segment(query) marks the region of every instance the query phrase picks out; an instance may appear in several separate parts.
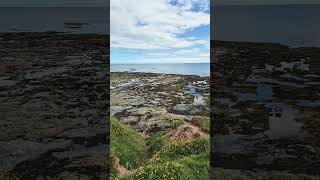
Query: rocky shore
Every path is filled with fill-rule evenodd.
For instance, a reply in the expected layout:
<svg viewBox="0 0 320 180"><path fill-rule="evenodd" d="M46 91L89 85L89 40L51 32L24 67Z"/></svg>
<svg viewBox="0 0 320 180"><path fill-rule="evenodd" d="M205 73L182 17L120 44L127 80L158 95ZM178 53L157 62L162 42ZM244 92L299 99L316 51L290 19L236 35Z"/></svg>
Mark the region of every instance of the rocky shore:
<svg viewBox="0 0 320 180"><path fill-rule="evenodd" d="M111 94L111 115L115 117L120 121L132 128L140 132L150 135L158 132L159 131L167 130L174 127L179 120L192 123L194 121L198 118L209 118L209 100L210 92L209 77L190 76L184 75L141 73L116 72L111 74Z"/></svg>
<svg viewBox="0 0 320 180"><path fill-rule="evenodd" d="M226 174L234 173L234 178L241 176L245 179L256 179L262 175L272 178L287 177L305 179L319 175L320 161L320 48L292 48L277 44L225 42L212 42L212 78L206 77L165 74L139 73L112 73L110 85L111 105L111 115L115 117L122 123L148 137L162 130L168 130L167 137L174 142L179 136L175 128L185 136L201 136L205 133L209 135L209 129L201 123L209 119L210 111L213 130L211 141L211 146L215 175L224 179L233 179ZM50 33L0 33L0 116L0 177L14 176L23 179L106 179L108 146L109 88L107 60L108 54L109 38L102 35L78 35ZM210 85L211 83L211 110L209 107ZM267 172L275 172L273 177Z"/></svg>
<svg viewBox="0 0 320 180"><path fill-rule="evenodd" d="M210 174L209 141L208 139L210 131L210 117L209 107L210 101L210 90L209 77L205 77L186 75L128 72L111 72L111 79L110 91L111 99L111 116L115 118L111 123L114 124L111 128L111 156L115 159L112 172L112 179L166 179L169 177L173 177L185 179L209 179Z"/></svg>
<svg viewBox="0 0 320 180"><path fill-rule="evenodd" d="M248 43L212 41L211 70L213 74L211 78L212 89L211 118L214 125L211 141L212 147L213 169L217 169L216 178L224 171L235 172L245 179L259 179L263 173L270 178L281 179L281 176L270 177L267 172L291 173L290 177L283 174L282 178L297 179L309 179L313 176L319 175L320 163L320 59L320 48L293 48L278 44L258 43ZM309 176L293 177L294 174L304 174ZM233 179L238 176L226 177L221 179Z"/></svg>
<svg viewBox="0 0 320 180"><path fill-rule="evenodd" d="M108 139L108 120L109 95L108 73L108 55L109 37L104 35L86 34L78 35L55 33L0 33L0 118L0 177L15 177L23 179L96 179L106 179Z"/></svg>

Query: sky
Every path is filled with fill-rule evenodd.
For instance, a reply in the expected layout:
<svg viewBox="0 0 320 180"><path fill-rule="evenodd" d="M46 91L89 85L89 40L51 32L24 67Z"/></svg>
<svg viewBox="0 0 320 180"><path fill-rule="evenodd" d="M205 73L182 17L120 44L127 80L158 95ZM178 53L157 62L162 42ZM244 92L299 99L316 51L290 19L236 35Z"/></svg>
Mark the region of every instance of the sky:
<svg viewBox="0 0 320 180"><path fill-rule="evenodd" d="M128 63L193 63L210 63L210 5L209 0L139 0L135 1L129 0L110 0L110 28L111 50L111 64Z"/></svg>
<svg viewBox="0 0 320 180"><path fill-rule="evenodd" d="M73 6L71 7L78 6L82 6L87 7L91 6L95 7L97 6L99 7L104 6L102 7L108 6L110 0L1 0L0 3L0 7L50 7L55 6L53 7L60 6L64 7ZM320 0L210 0L216 5L244 5L277 4L320 4ZM178 1L182 2L187 0L171 0L174 1ZM195 2L197 0L188 0L191 2ZM134 0L132 1L140 2L140 0ZM159 1L157 0L149 0L152 1ZM120 2L123 0L119 0Z"/></svg>

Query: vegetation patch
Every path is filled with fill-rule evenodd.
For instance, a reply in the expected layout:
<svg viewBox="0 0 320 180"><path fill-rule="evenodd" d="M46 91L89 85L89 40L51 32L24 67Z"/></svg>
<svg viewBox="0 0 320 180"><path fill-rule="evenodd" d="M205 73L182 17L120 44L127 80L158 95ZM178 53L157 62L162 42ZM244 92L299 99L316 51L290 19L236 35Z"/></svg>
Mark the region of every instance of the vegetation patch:
<svg viewBox="0 0 320 180"><path fill-rule="evenodd" d="M111 156L119 158L120 162L121 165L128 169L131 169L136 167L145 159L146 155L146 143L144 137L140 134L134 130L127 127L114 118L110 117L111 125L110 142L111 140L110 148L110 152Z"/></svg>
<svg viewBox="0 0 320 180"><path fill-rule="evenodd" d="M171 122L171 123L173 126L174 127L180 126L181 125L185 123L183 119L179 118L173 118Z"/></svg>
<svg viewBox="0 0 320 180"><path fill-rule="evenodd" d="M135 180L138 179L152 180L169 179L177 180L180 179L195 179L204 180L209 179L210 175L210 166L209 147L209 143L208 139L203 138L199 138L191 142L183 143L176 143L167 145L154 155L147 163L136 170L130 177L126 177L125 179Z"/></svg>
<svg viewBox="0 0 320 180"><path fill-rule="evenodd" d="M199 128L188 123L186 123L170 131L161 131L153 135L148 139L148 143L147 143L149 155L153 155L154 154L160 150L165 146L174 143L184 143L189 142L197 138L208 137L208 135Z"/></svg>
<svg viewBox="0 0 320 180"><path fill-rule="evenodd" d="M206 138L199 138L190 142L182 143L175 143L167 145L158 152L150 159L148 163L159 163L163 162L177 159L188 156L205 152L209 152L209 140Z"/></svg>
<svg viewBox="0 0 320 180"><path fill-rule="evenodd" d="M201 128L204 132L209 133L210 133L210 118L208 117L204 117L198 116L194 118L192 122L193 122L193 124Z"/></svg>
<svg viewBox="0 0 320 180"><path fill-rule="evenodd" d="M116 180L151 180L174 179L172 180L191 179L208 180L210 177L209 139L205 136L194 137L188 141L171 141L169 137L170 133L189 125L190 124L185 124L171 131L161 131L153 135L148 139L147 143L143 136L134 130L127 127L115 119L111 117L111 162L114 166L111 166L111 179ZM119 174L123 165L126 169L125 176ZM149 154L149 160L145 160L147 150Z"/></svg>
<svg viewBox="0 0 320 180"><path fill-rule="evenodd" d="M119 175L117 170L114 165L116 160L116 159L117 158L112 155L110 155L110 159L109 157L111 163L110 164L110 179L114 180L118 180L119 179Z"/></svg>
<svg viewBox="0 0 320 180"><path fill-rule="evenodd" d="M164 135L168 132L164 131L161 131L153 135L149 138L147 143L148 149L148 153L151 155L155 154L157 152L162 148L169 142L165 139Z"/></svg>

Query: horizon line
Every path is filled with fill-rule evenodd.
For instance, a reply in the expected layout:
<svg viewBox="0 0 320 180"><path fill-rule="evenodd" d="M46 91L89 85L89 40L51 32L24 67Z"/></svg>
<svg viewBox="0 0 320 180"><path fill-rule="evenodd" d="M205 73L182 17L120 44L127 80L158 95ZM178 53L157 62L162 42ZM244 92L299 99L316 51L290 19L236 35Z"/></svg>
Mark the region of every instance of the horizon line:
<svg viewBox="0 0 320 180"><path fill-rule="evenodd" d="M73 8L71 7L78 8L78 7L85 8L110 8L110 5L106 4L105 6L76 6L78 5L72 6L64 6L60 5L54 6L47 6L43 5L33 6L34 5L26 6L0 6L0 8L45 8ZM286 6L303 5L320 5L320 3L298 3L280 4L214 4L214 2L211 8L217 7L230 6Z"/></svg>
<svg viewBox="0 0 320 180"><path fill-rule="evenodd" d="M169 62L163 63L141 63L137 62L139 63L110 63L110 65L115 65L130 64L210 64L210 62L182 62L184 63L179 62L167 63Z"/></svg>

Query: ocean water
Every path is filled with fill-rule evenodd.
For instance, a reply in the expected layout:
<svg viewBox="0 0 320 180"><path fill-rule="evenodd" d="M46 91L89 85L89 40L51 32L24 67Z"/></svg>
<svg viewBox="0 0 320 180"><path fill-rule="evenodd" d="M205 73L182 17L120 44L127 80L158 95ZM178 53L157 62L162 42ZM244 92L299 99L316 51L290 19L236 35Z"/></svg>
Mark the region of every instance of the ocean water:
<svg viewBox="0 0 320 180"><path fill-rule="evenodd" d="M212 10L211 25L212 25L211 38L215 40L242 41L261 42L268 42L279 43L294 46L320 46L320 5L270 5L266 6L214 6ZM107 7L80 7L48 8L44 7L38 8L33 8L27 7L23 8L11 7L0 7L0 32L16 32L31 31L35 32L54 31L77 33L90 33L109 34L109 11ZM83 24L79 27L74 27L66 26L65 23L76 23Z"/></svg>
<svg viewBox="0 0 320 180"><path fill-rule="evenodd" d="M320 46L320 5L262 5L258 6L215 6L212 10L213 15L211 19L211 37L215 40L239 41L256 42L264 42L279 43L291 46L299 47L306 46Z"/></svg>
<svg viewBox="0 0 320 180"><path fill-rule="evenodd" d="M55 31L59 32L82 33L109 34L109 10L105 7L61 7L57 8L53 7L48 8L46 7L23 7L19 8L15 7L0 7L0 32L36 32Z"/></svg>
<svg viewBox="0 0 320 180"><path fill-rule="evenodd" d="M149 72L154 73L173 74L191 75L206 76L210 76L210 63L182 63L176 64L172 63L170 64L111 64L110 69L111 72Z"/></svg>

